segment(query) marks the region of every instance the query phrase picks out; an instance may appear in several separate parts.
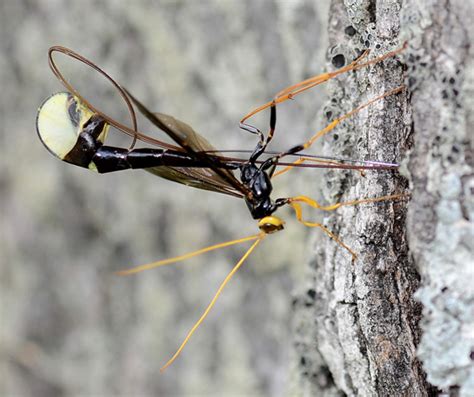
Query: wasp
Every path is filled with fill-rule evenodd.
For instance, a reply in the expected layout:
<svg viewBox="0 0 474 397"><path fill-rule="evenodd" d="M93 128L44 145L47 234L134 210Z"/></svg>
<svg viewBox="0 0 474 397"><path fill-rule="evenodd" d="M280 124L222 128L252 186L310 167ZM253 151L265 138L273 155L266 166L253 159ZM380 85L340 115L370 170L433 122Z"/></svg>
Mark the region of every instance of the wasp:
<svg viewBox="0 0 474 397"><path fill-rule="evenodd" d="M293 208L297 220L306 226L320 228L339 245L350 253L354 262L357 257L356 253L322 224L304 220L302 214L302 204L329 212L343 206L402 199L406 194L400 194L342 202L327 206L320 205L316 200L306 196L282 197L274 199L272 195L274 178L296 167L352 169L356 171L397 169L398 165L393 163L348 160L310 155L305 152L317 140L331 131L344 120L375 102L404 90L403 85L376 97L336 119L305 142L282 152L271 152L266 149L275 135L277 105L288 100L309 89L339 75L378 63L401 52L403 47L371 60L367 60L368 50L350 64L338 70L317 75L282 90L270 101L246 114L239 122L240 128L257 136L258 140L253 150L216 150L206 139L187 124L169 115L153 112L93 62L66 47L54 46L49 49L48 58L51 69L66 88L68 92L59 92L46 99L38 110L36 125L38 136L49 152L62 161L103 174L130 169L143 169L159 177L189 186L243 199L252 218L256 220L259 231L253 235L217 244L183 255L124 270L117 273L125 275L181 261L217 249L246 242L254 242L222 282L214 296L202 315L189 332L176 352L160 370L166 369L179 355L190 338L203 321L214 305L225 286L260 242L269 235L284 229L285 222L275 214L280 207L289 206ZM52 56L56 52L69 56L91 67L112 83L128 107L133 127L127 127L94 107L63 77ZM155 126L173 140L174 144L167 143L140 132L137 127L135 108ZM132 137L134 143L128 148L107 146L106 139L111 126ZM267 108L270 112L269 130L266 134L246 121ZM134 148L137 141L148 143L154 147ZM234 153L248 153L248 158L237 158Z"/></svg>

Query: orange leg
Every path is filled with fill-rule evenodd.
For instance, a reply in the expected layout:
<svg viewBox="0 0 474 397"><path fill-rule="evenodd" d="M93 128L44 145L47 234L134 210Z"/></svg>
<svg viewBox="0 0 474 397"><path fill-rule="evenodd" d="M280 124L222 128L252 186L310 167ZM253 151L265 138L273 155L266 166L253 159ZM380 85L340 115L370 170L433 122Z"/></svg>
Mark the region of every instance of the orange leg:
<svg viewBox="0 0 474 397"><path fill-rule="evenodd" d="M317 227L321 228L324 232L338 244L350 253L352 257L352 263L358 258L355 252L349 248L346 244L342 242L342 240L330 231L324 226L322 224L318 223L309 222L302 219L302 209L300 204L296 202L291 202L290 200L289 204L295 211L296 217L299 222L308 227Z"/></svg>
<svg viewBox="0 0 474 397"><path fill-rule="evenodd" d="M350 64L333 72L329 72L314 76L310 78L281 90L275 97L274 100L270 101L259 107L251 111L241 119L240 123L244 124L246 120L258 113L274 105L284 102L289 99L293 99L297 95L313 87L323 83L339 75L353 70L357 70L368 66L374 64L381 62L386 59L397 55L405 49L406 45L405 46L387 53L370 61L360 62L368 55L369 51L365 51L360 57Z"/></svg>
<svg viewBox="0 0 474 397"><path fill-rule="evenodd" d="M341 202L334 204L326 206L320 205L317 201L306 196L296 196L288 199L288 203L302 202L314 208L319 209L325 211L332 211L344 206L358 205L359 204L370 203L408 198L410 195L407 193L397 194L384 196L375 198L370 198L354 200L345 202Z"/></svg>
<svg viewBox="0 0 474 397"><path fill-rule="evenodd" d="M350 117L356 113L367 107L373 103L378 101L384 98L398 93L404 90L405 86L402 85L394 89L388 91L378 96L363 104L349 112L339 117L334 120L327 126L323 129L319 131L315 134L306 142L302 146L306 149L310 147L316 140L327 134L335 128L339 124L344 120Z"/></svg>
<svg viewBox="0 0 474 397"><path fill-rule="evenodd" d="M332 211L344 206L357 205L367 203L371 203L408 198L409 194L405 193L399 194L389 195L376 198L371 198L348 201L325 206L320 205L317 201L305 196L298 196L287 199L288 204L294 209L297 220L306 226L311 227L319 227L327 234L352 255L353 262L356 260L357 256L353 250L352 250L335 235L322 225L318 223L314 223L303 220L302 215L302 208L300 203L304 203L314 208L326 211Z"/></svg>
<svg viewBox="0 0 474 397"><path fill-rule="evenodd" d="M339 124L346 119L377 101L378 101L389 96L394 95L404 90L406 86L399 86L380 95L361 105L347 113L339 117L334 120L324 128L313 135L310 139L300 146L301 150L307 149L318 139L322 137L332 131ZM274 176L280 175L289 171L292 167L291 165L286 167L282 170L275 173ZM310 160L303 157L297 160L292 164L299 164L305 161L309 161ZM283 152L277 156L275 156L279 159L287 155L289 152Z"/></svg>
<svg viewBox="0 0 474 397"><path fill-rule="evenodd" d="M364 52L359 58L350 64L340 69L333 72L324 73L305 80L301 82L288 87L278 93L273 100L255 109L242 118L240 122L240 128L259 136L259 141L249 161L255 161L264 151L273 138L276 124L276 105L294 97L299 94L311 88L348 71L355 70L380 62L387 58L394 56L405 49L403 47L369 61L363 62L361 61L368 55L368 51ZM393 90L384 95L376 98L372 101L360 107L334 121L303 145L296 146L289 150L273 158L274 165L278 159L290 154L294 154L303 150L312 145L313 142L321 136L335 128L336 125L346 118L373 102L386 96L397 92L397 90ZM262 132L257 128L245 122L249 118L267 108L271 108L270 121L270 128L266 138Z"/></svg>

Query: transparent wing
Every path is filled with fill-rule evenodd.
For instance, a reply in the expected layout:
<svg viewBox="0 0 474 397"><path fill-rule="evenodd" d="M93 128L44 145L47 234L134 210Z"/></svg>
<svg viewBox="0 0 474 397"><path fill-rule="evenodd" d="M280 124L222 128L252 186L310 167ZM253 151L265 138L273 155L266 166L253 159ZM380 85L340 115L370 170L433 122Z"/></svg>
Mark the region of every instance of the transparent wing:
<svg viewBox="0 0 474 397"><path fill-rule="evenodd" d="M248 190L234 175L231 171L222 167L218 159L214 156L211 157L205 153L211 151L218 155L217 151L204 137L199 134L189 125L169 115L151 112L139 101L127 91L127 94L140 112L153 124L164 132L187 152L193 155L198 159L209 163L209 167L198 168L168 167L157 167L146 170L157 176L190 186L198 188L227 194L242 198Z"/></svg>

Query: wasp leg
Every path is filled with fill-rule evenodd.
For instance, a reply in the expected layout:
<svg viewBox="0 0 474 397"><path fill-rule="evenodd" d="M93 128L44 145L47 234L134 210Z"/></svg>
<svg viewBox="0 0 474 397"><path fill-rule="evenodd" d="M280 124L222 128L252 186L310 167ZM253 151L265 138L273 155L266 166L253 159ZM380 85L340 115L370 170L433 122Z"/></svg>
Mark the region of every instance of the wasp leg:
<svg viewBox="0 0 474 397"><path fill-rule="evenodd" d="M317 201L306 196L298 196L292 197L287 199L289 204L294 203L302 202L314 208L325 211L332 211L337 209L343 206L350 206L368 203L372 203L386 201L402 199L410 197L410 193L402 193L396 194L383 196L374 198L368 198L336 203L331 205L325 206L320 205Z"/></svg>
<svg viewBox="0 0 474 397"><path fill-rule="evenodd" d="M343 121L348 118L365 108L378 101L389 96L394 95L404 90L406 86L400 86L396 88L388 91L376 97L334 120L324 128L315 133L309 140L302 144L294 147L288 151L280 153L276 157L276 161L290 154L294 154L307 149L313 145L315 141L332 131L338 125ZM280 175L289 171L292 167L291 165L273 175L275 176ZM299 164L308 160L303 158L297 160L292 164Z"/></svg>
<svg viewBox="0 0 474 397"><path fill-rule="evenodd" d="M243 129L259 136L259 141L257 144L248 161L250 163L255 163L259 156L263 153L273 137L276 126L276 105L271 106L270 125L269 131L266 138L262 132L257 128L249 124L241 122L239 125L241 129Z"/></svg>
<svg viewBox="0 0 474 397"><path fill-rule="evenodd" d="M360 69L381 62L386 59L394 56L402 52L406 48L406 44L400 48L396 49L374 59L364 62L361 61L368 56L369 51L365 51L362 55L350 64L335 71L320 74L288 87L280 91L273 100L266 103L252 110L241 119L240 123L246 125L245 121L260 112L270 107L294 98L297 95L313 87L323 83L337 76L350 71Z"/></svg>
<svg viewBox="0 0 474 397"><path fill-rule="evenodd" d="M297 220L304 225L308 227L317 227L321 229L332 239L339 245L351 254L352 258L353 263L357 258L357 254L349 247L337 236L328 229L323 225L319 223L309 222L302 219L302 209L299 203L290 200L289 205L294 209L296 216Z"/></svg>
<svg viewBox="0 0 474 397"><path fill-rule="evenodd" d="M319 227L327 234L352 255L353 261L357 258L357 255L335 235L324 226L322 224L305 221L302 217L302 207L300 203L304 203L314 208L325 211L332 211L344 206L349 206L370 203L403 199L407 198L411 195L405 193L390 195L374 198L361 199L344 202L340 202L335 204L324 206L319 204L317 201L306 196L298 196L285 199L285 203L290 205L294 209L297 220L306 226L311 227Z"/></svg>

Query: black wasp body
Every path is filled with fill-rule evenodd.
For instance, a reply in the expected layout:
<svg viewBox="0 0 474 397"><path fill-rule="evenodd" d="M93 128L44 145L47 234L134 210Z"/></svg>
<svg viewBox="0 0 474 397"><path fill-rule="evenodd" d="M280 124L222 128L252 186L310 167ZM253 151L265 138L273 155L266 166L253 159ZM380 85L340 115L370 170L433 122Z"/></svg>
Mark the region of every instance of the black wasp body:
<svg viewBox="0 0 474 397"><path fill-rule="evenodd" d="M241 174L240 177L243 184L249 188L252 196L244 198L251 214L254 219L260 219L266 216L270 216L277 208L277 207L270 197L273 187L267 171L262 166L258 167L255 163L248 163L241 166L240 169Z"/></svg>
<svg viewBox="0 0 474 397"><path fill-rule="evenodd" d="M39 137L50 152L66 162L102 173L107 173L129 169L143 169L163 177L196 187L212 190L217 186L209 186L210 178L204 179L203 173L210 170L217 175L210 175L219 181L219 188L223 185L222 192L237 194L244 199L254 219L261 219L271 215L277 208L285 203L284 199L280 199L275 202L271 199L272 187L271 178L277 162L277 155L259 163L258 159L263 152L266 145L261 140L247 161L238 161L224 160L216 154L206 153L206 149L213 148L199 135L186 124L170 116L148 112L137 100L130 96L141 111L153 122L177 139L185 150L175 150L168 148L145 148L129 149L104 145L110 124L102 116L93 112L76 97L70 93L62 92L52 96L43 103L38 114L37 125ZM193 181L183 177L176 177L176 172L185 173L194 168ZM240 183L232 174L232 170L240 170ZM52 119L57 124L59 113L63 122L58 126L50 124ZM195 181L196 176L203 178L200 184ZM169 169L173 171L173 178L168 176ZM276 116L272 116L273 123ZM62 131L55 131L60 127Z"/></svg>

